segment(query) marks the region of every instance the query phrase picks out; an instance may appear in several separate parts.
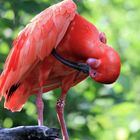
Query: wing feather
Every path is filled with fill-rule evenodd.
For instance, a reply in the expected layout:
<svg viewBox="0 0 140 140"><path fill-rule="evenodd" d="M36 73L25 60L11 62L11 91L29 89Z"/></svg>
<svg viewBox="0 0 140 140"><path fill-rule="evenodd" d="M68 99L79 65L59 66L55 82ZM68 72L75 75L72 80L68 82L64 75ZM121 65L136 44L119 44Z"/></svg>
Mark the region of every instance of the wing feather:
<svg viewBox="0 0 140 140"><path fill-rule="evenodd" d="M42 12L32 19L30 23L20 32L18 36L15 40L13 44L13 47L10 52L5 63L4 69L0 77L0 97L8 91L12 85L16 85L17 83L21 82L22 79L28 75L28 71L34 67L40 61L44 60L45 57L49 56L53 48L57 47L57 46L64 36L68 27L70 23L73 19L75 15L76 11L76 6L73 0L64 0L64 1L50 7Z"/></svg>

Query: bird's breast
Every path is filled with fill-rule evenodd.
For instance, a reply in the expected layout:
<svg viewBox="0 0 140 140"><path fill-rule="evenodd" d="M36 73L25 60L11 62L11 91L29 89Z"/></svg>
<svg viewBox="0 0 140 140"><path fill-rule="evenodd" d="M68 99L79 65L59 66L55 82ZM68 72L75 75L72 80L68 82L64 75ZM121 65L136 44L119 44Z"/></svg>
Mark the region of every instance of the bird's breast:
<svg viewBox="0 0 140 140"><path fill-rule="evenodd" d="M83 73L68 67L69 66L66 66L60 62L55 58L51 55L49 57L45 58L47 60L45 60L40 64L36 70L32 72L33 77L28 79L32 79L33 84L34 83L38 83L36 82L39 77L40 71L44 71L43 73L44 79L46 79L43 85L44 89L43 91L45 92L61 87L63 79L67 77L71 78L71 75L75 75L75 81L74 79L72 86L73 84L73 86L81 81L87 77L88 76ZM37 93L37 91L38 91L40 87L39 86L39 81L38 84L36 84L33 88L33 92ZM51 69L48 76L47 77L45 73L47 73L49 69L47 69L47 67L48 65ZM42 69L44 70L41 70Z"/></svg>

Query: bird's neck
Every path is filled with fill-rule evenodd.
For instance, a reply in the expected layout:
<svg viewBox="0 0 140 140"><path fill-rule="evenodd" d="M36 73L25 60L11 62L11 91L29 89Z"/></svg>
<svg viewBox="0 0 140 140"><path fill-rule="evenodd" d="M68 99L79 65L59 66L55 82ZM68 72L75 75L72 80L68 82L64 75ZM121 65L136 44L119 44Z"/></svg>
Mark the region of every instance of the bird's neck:
<svg viewBox="0 0 140 140"><path fill-rule="evenodd" d="M81 61L82 62L86 62L87 59L91 57L98 58L101 54L101 52L99 48L99 44L101 46L99 39L99 33L95 26L90 23L85 19L79 15L77 13L74 19L69 26L69 27L63 39L60 43L58 47L57 48L58 52L63 55L67 57L72 59L73 60ZM103 46L102 49L104 48Z"/></svg>

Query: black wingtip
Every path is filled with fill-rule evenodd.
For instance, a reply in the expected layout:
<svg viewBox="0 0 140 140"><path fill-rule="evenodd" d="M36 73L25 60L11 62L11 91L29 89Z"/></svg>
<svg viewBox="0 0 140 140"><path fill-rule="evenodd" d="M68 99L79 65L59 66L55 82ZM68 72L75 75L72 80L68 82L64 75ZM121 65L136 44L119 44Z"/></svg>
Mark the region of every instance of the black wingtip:
<svg viewBox="0 0 140 140"><path fill-rule="evenodd" d="M7 96L6 100L8 101L10 98L20 85L20 83L12 85L10 89L6 91Z"/></svg>

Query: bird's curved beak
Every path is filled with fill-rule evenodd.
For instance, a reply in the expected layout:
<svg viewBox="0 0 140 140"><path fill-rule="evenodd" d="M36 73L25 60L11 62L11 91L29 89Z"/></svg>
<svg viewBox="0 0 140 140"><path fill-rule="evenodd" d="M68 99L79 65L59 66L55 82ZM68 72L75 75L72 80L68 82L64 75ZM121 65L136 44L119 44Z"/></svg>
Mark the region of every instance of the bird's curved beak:
<svg viewBox="0 0 140 140"><path fill-rule="evenodd" d="M86 74L89 74L90 66L86 63L76 62L70 61L64 58L57 53L55 49L53 49L52 54L56 59L65 65L69 67L77 70L82 72Z"/></svg>

